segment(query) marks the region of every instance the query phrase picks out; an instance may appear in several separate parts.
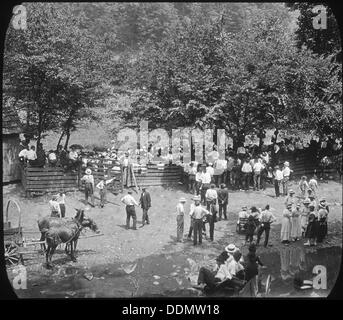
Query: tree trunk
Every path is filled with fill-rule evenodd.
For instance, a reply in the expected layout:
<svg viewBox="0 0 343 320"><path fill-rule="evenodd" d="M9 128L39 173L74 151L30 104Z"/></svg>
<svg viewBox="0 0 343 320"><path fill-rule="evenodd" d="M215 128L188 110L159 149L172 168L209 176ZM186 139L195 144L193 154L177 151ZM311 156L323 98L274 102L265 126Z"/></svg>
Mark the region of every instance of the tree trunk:
<svg viewBox="0 0 343 320"><path fill-rule="evenodd" d="M70 137L70 130L67 130L66 135L66 141L64 147L64 149L67 149Z"/></svg>
<svg viewBox="0 0 343 320"><path fill-rule="evenodd" d="M56 147L56 151L61 143L63 136L64 138L65 131L63 130L58 142L57 146Z"/></svg>

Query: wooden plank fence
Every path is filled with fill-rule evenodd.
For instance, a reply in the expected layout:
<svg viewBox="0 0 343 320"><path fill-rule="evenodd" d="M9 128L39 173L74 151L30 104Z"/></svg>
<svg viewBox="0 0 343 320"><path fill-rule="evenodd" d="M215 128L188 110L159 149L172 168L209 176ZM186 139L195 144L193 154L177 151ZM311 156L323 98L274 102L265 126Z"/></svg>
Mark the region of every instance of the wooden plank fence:
<svg viewBox="0 0 343 320"><path fill-rule="evenodd" d="M64 192L77 190L78 186L78 173L74 172L65 172L63 168L57 167L46 167L42 168L30 167L21 167L21 181L27 196L37 193L38 194L42 194L52 192L58 192L62 191Z"/></svg>
<svg viewBox="0 0 343 320"><path fill-rule="evenodd" d="M134 165L133 168L137 183L139 187L146 186L157 186L177 184L181 181L182 177L182 167L175 165L153 164L147 164L149 165L142 166ZM131 182L131 186L135 186L132 180Z"/></svg>

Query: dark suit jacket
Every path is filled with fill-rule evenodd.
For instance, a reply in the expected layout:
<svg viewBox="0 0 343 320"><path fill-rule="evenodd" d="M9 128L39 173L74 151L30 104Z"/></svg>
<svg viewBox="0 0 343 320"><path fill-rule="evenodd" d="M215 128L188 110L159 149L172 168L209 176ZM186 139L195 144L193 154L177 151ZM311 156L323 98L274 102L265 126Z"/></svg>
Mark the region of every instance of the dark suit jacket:
<svg viewBox="0 0 343 320"><path fill-rule="evenodd" d="M228 191L225 187L224 189L219 189L217 190L218 198L218 202L221 203L228 203L228 199L229 195Z"/></svg>
<svg viewBox="0 0 343 320"><path fill-rule="evenodd" d="M145 191L144 194L142 192L140 199L140 204L143 209L147 209L151 207L151 198L149 192Z"/></svg>

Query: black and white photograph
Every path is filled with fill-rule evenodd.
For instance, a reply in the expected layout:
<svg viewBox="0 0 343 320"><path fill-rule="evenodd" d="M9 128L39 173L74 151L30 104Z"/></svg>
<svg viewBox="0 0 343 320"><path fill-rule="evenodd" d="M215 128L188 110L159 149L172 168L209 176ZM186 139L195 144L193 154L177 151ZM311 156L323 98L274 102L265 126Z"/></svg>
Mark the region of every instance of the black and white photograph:
<svg viewBox="0 0 343 320"><path fill-rule="evenodd" d="M3 41L2 98L2 228L3 239L1 260L5 265L5 278L18 299L80 299L115 298L191 298L200 301L241 298L270 299L328 298L336 286L342 261L342 47L338 17L329 3L291 2L24 2L13 6ZM125 315L139 315L140 309L128 304L120 312ZM153 317L158 310L146 310L145 317ZM207 316L220 311L208 305Z"/></svg>

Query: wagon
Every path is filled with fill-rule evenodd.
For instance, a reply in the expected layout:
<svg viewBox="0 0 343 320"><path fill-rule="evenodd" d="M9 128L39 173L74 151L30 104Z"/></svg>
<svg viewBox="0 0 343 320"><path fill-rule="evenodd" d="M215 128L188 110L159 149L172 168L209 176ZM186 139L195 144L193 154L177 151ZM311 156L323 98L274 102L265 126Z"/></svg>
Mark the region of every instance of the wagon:
<svg viewBox="0 0 343 320"><path fill-rule="evenodd" d="M13 265L20 263L24 265L23 255L27 254L38 253L38 251L27 250L27 246L34 245L39 245L44 242L40 241L26 242L23 233L23 229L21 223L21 216L22 212L17 200L9 199L6 206L5 216L6 220L4 223L4 252L5 260L6 264ZM14 204L18 212L18 224L16 227L12 227L11 223L8 219L8 213L11 203Z"/></svg>

